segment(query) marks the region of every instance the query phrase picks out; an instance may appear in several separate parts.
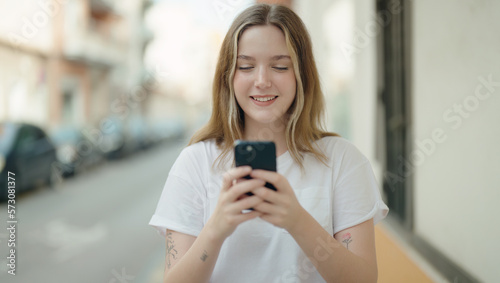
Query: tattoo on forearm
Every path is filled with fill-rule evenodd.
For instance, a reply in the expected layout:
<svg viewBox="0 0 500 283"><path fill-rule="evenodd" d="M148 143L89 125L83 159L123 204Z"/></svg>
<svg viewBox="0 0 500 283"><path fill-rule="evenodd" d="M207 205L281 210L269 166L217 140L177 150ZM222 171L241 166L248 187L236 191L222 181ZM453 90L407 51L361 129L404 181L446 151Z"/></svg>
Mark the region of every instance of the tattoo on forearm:
<svg viewBox="0 0 500 283"><path fill-rule="evenodd" d="M345 234L342 238L343 238L342 242L346 244L346 248L348 249L349 242L350 243L352 242L352 238L350 233Z"/></svg>
<svg viewBox="0 0 500 283"><path fill-rule="evenodd" d="M168 232L167 235L167 265L169 269L171 266L171 258L173 259L177 259L176 255L177 255L178 252L177 251L175 248L174 243L171 232Z"/></svg>
<svg viewBox="0 0 500 283"><path fill-rule="evenodd" d="M199 258L203 261L205 261L208 256L207 252L208 251L204 250L203 255Z"/></svg>

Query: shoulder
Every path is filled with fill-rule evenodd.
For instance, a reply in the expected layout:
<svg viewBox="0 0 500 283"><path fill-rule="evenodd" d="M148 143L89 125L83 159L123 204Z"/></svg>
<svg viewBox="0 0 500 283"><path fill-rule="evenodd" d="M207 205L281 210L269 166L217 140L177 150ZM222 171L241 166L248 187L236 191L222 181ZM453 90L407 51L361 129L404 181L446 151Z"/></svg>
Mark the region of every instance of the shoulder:
<svg viewBox="0 0 500 283"><path fill-rule="evenodd" d="M200 180L204 180L212 173L211 170L215 154L217 154L217 147L214 141L201 141L194 144L189 145L183 148L170 169L169 175L174 175L185 180L191 180L195 179Z"/></svg>
<svg viewBox="0 0 500 283"><path fill-rule="evenodd" d="M342 137L336 136L326 136L317 141L318 147L329 157L333 158L336 162L343 161L347 161L343 159L354 159L360 162L364 162L368 160L365 156L353 143Z"/></svg>
<svg viewBox="0 0 500 283"><path fill-rule="evenodd" d="M210 162L214 153L218 150L214 140L208 140L206 141L201 141L187 146L183 148L178 156L172 169L175 171L178 169L185 169L186 167L190 168L197 167L203 167Z"/></svg>
<svg viewBox="0 0 500 283"><path fill-rule="evenodd" d="M206 141L202 141L189 145L182 149L179 158L185 158L194 157L198 158L201 156L207 155L217 149L217 148L216 144L214 140L204 140Z"/></svg>

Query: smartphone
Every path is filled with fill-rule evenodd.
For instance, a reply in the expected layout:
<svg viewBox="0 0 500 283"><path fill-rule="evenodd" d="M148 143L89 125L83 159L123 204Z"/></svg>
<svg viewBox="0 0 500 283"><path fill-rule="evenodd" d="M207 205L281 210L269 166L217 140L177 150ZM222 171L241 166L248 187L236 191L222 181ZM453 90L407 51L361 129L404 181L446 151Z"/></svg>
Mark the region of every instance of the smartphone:
<svg viewBox="0 0 500 283"><path fill-rule="evenodd" d="M276 163L276 150L275 143L271 141L250 141L236 140L234 145L234 149L235 163L236 167L248 165L252 167L252 169L259 169L271 171L276 172L277 168ZM266 182L265 187L276 191L276 188L270 183ZM248 175L243 178L250 179L252 178ZM247 195L251 196L254 193L248 192Z"/></svg>

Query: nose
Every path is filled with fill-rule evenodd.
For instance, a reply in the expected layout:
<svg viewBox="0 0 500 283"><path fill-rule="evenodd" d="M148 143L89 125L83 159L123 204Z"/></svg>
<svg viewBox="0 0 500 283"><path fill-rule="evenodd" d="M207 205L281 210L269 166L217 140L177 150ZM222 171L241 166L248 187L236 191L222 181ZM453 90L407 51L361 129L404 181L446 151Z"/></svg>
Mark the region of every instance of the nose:
<svg viewBox="0 0 500 283"><path fill-rule="evenodd" d="M260 67L256 75L255 84L254 82L255 87L260 88L267 88L271 87L271 81L269 77L269 73L266 67Z"/></svg>

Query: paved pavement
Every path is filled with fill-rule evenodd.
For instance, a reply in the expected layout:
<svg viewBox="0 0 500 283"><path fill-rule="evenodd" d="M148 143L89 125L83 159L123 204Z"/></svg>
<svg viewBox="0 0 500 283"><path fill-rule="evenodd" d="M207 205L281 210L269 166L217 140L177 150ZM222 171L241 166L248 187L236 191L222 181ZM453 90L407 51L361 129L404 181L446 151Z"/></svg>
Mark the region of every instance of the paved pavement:
<svg viewBox="0 0 500 283"><path fill-rule="evenodd" d="M169 170L184 145L184 141L180 143L168 143L118 161L108 162L90 171L66 180L57 189L41 188L17 197L16 209L17 221L15 234L16 246L16 276L8 275L7 257L9 253L8 241L9 231L5 229L0 229L0 282L48 282L95 283L160 282L163 270L165 247L164 240L148 223L154 211ZM3 202L0 206L0 222L7 228L7 204Z"/></svg>

